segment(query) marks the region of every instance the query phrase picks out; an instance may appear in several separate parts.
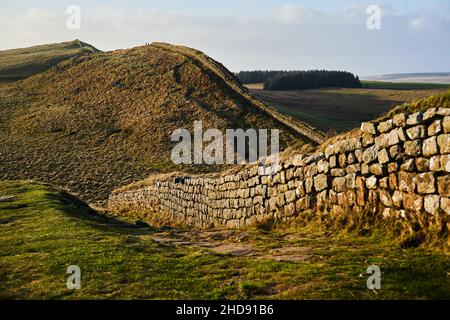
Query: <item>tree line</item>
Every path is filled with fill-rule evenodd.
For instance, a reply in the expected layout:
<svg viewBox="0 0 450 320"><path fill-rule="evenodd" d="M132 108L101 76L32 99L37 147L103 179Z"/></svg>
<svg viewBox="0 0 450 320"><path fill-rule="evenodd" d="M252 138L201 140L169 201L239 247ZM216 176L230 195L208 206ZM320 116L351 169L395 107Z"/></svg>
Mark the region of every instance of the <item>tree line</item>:
<svg viewBox="0 0 450 320"><path fill-rule="evenodd" d="M269 90L294 90L315 88L330 87L361 88L362 84L359 79L359 77L349 72L343 71L315 70L310 70L308 71L242 71L236 74L238 78L243 84L254 83L264 83L264 89Z"/></svg>

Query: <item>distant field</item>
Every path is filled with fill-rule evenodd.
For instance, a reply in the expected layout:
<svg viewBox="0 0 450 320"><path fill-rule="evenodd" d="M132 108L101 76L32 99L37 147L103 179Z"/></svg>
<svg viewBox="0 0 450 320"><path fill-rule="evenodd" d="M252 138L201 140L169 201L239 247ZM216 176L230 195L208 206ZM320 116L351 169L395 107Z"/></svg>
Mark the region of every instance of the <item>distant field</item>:
<svg viewBox="0 0 450 320"><path fill-rule="evenodd" d="M443 89L450 88L450 83L431 83L409 82L396 82L374 81L362 81L364 88L371 89L380 89L403 90L420 90L439 89Z"/></svg>
<svg viewBox="0 0 450 320"><path fill-rule="evenodd" d="M432 89L423 84L413 84L421 86L421 89L380 89L333 89L335 88L295 91L271 91L258 89L258 85L247 86L255 97L274 107L283 113L294 117L306 122L327 133L340 132L359 126L361 122L373 119L388 111L393 107L400 104L422 98L445 91L448 87L442 86Z"/></svg>

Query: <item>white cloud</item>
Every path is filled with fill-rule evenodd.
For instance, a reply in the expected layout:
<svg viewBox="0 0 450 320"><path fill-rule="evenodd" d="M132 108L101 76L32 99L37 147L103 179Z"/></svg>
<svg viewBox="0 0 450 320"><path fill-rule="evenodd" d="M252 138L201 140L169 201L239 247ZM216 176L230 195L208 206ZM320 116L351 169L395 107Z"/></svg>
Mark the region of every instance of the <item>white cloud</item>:
<svg viewBox="0 0 450 320"><path fill-rule="evenodd" d="M55 12L31 10L21 15L10 15L5 12L0 12L0 30L15 30L0 33L0 49L20 47L45 43L66 41L78 38L103 50L110 50L141 45L147 42L162 41L192 46L204 51L223 63L233 71L244 69L311 69L315 68L344 69L363 75L415 71L450 71L449 55L450 43L441 40L449 37L450 21L436 12L421 13L419 21L416 14L399 13L388 10L382 13L382 30L374 32L366 28L367 15L363 6L356 6L351 9L333 13L323 13L306 7L291 4L282 6L272 13L247 16L200 15L152 10L124 10L108 7L98 7L93 10L81 9L82 15L81 30L67 30L65 11ZM409 32L412 28L422 28L420 32Z"/></svg>
<svg viewBox="0 0 450 320"><path fill-rule="evenodd" d="M425 21L421 18L415 18L409 22L409 26L414 29L422 29L425 25Z"/></svg>

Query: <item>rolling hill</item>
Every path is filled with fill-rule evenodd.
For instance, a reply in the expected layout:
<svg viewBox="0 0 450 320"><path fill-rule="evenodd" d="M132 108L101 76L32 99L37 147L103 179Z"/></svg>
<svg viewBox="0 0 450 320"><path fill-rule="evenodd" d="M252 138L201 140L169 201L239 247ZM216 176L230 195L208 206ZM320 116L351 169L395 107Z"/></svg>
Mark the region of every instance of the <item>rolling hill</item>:
<svg viewBox="0 0 450 320"><path fill-rule="evenodd" d="M20 81L0 84L0 179L33 179L51 183L80 194L83 199L89 201L103 201L113 188L141 179L156 171L176 170L170 159L170 153L173 146L170 137L174 129L185 128L192 132L194 120L203 120L203 129L214 128L224 130L228 128L282 128L281 145L301 145L308 141L321 141L323 135L309 126L280 114L252 97L248 92L224 66L196 50L160 43L130 49L79 55L64 61L46 71ZM218 169L202 166L183 168L203 172Z"/></svg>
<svg viewBox="0 0 450 320"><path fill-rule="evenodd" d="M0 51L0 81L12 81L25 78L34 74L45 71L59 63L70 58L89 53L99 52L99 50L88 44L75 39L74 41L60 43L35 46L32 47Z"/></svg>

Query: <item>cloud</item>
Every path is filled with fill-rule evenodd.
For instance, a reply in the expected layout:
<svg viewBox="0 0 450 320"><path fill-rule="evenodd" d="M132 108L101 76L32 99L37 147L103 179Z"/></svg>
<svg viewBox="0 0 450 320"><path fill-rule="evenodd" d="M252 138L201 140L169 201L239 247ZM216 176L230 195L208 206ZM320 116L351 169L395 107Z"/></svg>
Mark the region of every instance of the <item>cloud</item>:
<svg viewBox="0 0 450 320"><path fill-rule="evenodd" d="M422 29L425 25L425 21L421 18L415 18L409 22L409 26L414 29Z"/></svg>
<svg viewBox="0 0 450 320"><path fill-rule="evenodd" d="M222 62L233 71L245 69L345 69L363 75L416 71L450 71L448 55L450 44L441 40L449 37L450 20L437 12L401 13L382 7L382 30L369 31L366 26L367 15L365 6L357 6L337 12L323 12L304 6L286 4L270 13L254 15L228 16L219 14L201 15L146 9L135 10L114 8L106 6L90 9L81 8L82 16L81 30L69 30L66 26L67 15L64 10L60 12L37 10L31 10L20 15L12 15L5 12L0 13L0 30L15 30L0 33L0 49L19 47L54 42L60 42L78 38L103 50L131 47L154 41L163 41L196 47Z"/></svg>

